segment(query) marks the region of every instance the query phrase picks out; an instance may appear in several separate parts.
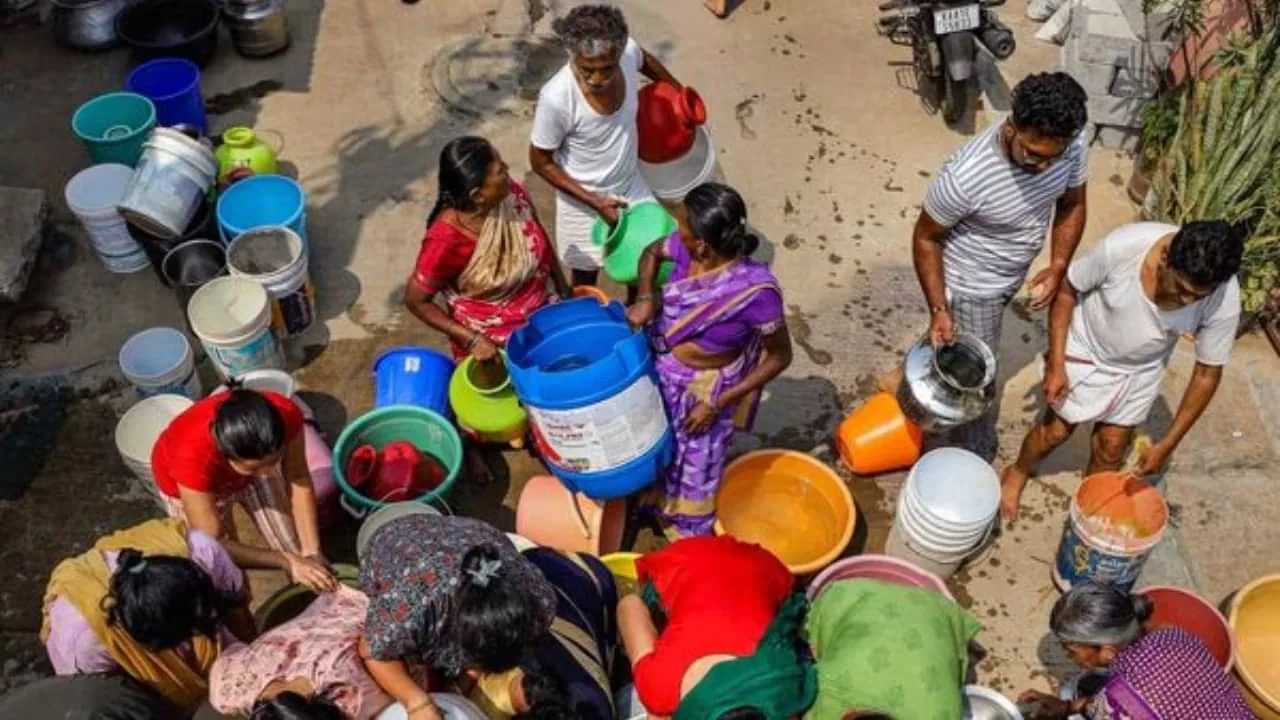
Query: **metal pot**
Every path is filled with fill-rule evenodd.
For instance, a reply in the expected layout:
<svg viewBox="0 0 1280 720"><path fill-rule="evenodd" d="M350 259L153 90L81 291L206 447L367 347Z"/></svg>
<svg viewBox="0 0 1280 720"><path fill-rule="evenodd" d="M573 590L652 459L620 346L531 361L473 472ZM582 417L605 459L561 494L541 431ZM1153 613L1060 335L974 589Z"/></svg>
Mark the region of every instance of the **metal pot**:
<svg viewBox="0 0 1280 720"><path fill-rule="evenodd" d="M115 27L116 17L132 0L52 0L52 23L56 42L65 46L83 50L97 50L113 47L119 40Z"/></svg>
<svg viewBox="0 0 1280 720"><path fill-rule="evenodd" d="M905 414L927 431L934 432L962 425L980 417L995 399L997 362L992 350L976 336L957 332L953 344L935 349L926 335L909 350L903 362L904 380L899 389L898 400Z"/></svg>
<svg viewBox="0 0 1280 720"><path fill-rule="evenodd" d="M226 0L222 10L224 21L230 29L236 48L242 55L250 57L264 57L284 50L289 43L286 8L285 0Z"/></svg>

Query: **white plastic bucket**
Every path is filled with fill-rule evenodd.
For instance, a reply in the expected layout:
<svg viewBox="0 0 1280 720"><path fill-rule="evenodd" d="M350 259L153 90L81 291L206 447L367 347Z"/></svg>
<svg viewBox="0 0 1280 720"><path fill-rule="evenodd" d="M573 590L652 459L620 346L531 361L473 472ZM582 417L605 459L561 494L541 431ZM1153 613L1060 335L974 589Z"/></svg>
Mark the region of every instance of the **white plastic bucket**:
<svg viewBox="0 0 1280 720"><path fill-rule="evenodd" d="M64 190L64 196L68 206L85 229L94 252L110 272L124 274L138 272L151 264L142 246L130 235L126 223L115 207L123 198L134 173L133 168L120 164L107 163L92 166L77 173L67 184Z"/></svg>
<svg viewBox="0 0 1280 720"><path fill-rule="evenodd" d="M245 388L261 392L273 392L299 402L294 396L296 392L296 382L288 371L271 369L265 369L252 371L236 377ZM225 391L228 386L222 385L215 389L214 393Z"/></svg>
<svg viewBox="0 0 1280 720"><path fill-rule="evenodd" d="M283 369L284 362L278 342L271 328L271 305L267 293L259 283L245 278L232 276L215 278L196 291L188 304L188 317L191 326L221 376L227 380L258 369Z"/></svg>
<svg viewBox="0 0 1280 720"><path fill-rule="evenodd" d="M715 147L706 125L699 125L697 129L694 145L682 156L669 162L657 164L639 162L639 170L656 197L661 200L680 202L694 188L711 179L715 171L717 159Z"/></svg>
<svg viewBox="0 0 1280 720"><path fill-rule="evenodd" d="M202 388L194 363L194 354L185 334L172 328L164 327L154 327L137 333L124 343L119 352L118 360L122 373L135 387L140 399L161 394L177 394L196 400L202 396Z"/></svg>
<svg viewBox="0 0 1280 720"><path fill-rule="evenodd" d="M432 699L445 720L488 720L486 715L476 705L466 698L460 695L449 693L431 693ZM394 703L376 716L376 720L407 720L408 716L404 706L398 703Z"/></svg>
<svg viewBox="0 0 1280 720"><path fill-rule="evenodd" d="M212 151L203 144L169 128L156 128L146 142L136 170L119 205L121 213L137 226L158 237L175 239L180 237L194 218L216 178L218 166Z"/></svg>
<svg viewBox="0 0 1280 720"><path fill-rule="evenodd" d="M984 544L994 524L1000 501L999 480L993 468L973 453L955 448L942 448L927 453L911 470L899 498L897 515L886 546L887 554L916 563L944 578L952 574L958 566Z"/></svg>
<svg viewBox="0 0 1280 720"><path fill-rule="evenodd" d="M314 289L308 275L308 256L305 243L296 232L284 226L270 226L251 229L237 236L228 246L227 261L232 275L250 278L262 284L272 298L273 312L273 326L280 337L291 337L304 332L315 319Z"/></svg>
<svg viewBox="0 0 1280 720"><path fill-rule="evenodd" d="M131 407L118 422L115 431L115 440L119 454L126 465L137 479L142 489L160 502L159 492L155 485L151 467L151 456L152 450L161 433L167 428L171 421L194 404L192 400L180 395L162 394L143 399Z"/></svg>

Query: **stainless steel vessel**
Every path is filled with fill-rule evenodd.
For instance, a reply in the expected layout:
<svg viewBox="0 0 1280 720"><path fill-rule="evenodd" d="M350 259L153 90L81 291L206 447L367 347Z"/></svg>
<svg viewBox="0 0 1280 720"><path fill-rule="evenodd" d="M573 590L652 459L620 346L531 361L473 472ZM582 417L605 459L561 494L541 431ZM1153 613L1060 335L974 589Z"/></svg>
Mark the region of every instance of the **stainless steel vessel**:
<svg viewBox="0 0 1280 720"><path fill-rule="evenodd" d="M131 0L52 0L52 22L55 39L61 45L83 50L97 50L115 46L118 42L115 24L117 15L129 4Z"/></svg>
<svg viewBox="0 0 1280 720"><path fill-rule="evenodd" d="M962 425L980 417L995 399L997 363L993 351L975 335L957 332L953 344L935 349L926 335L908 351L903 363L904 379L898 391L898 400L905 414L927 431L934 432Z"/></svg>
<svg viewBox="0 0 1280 720"><path fill-rule="evenodd" d="M286 0L225 0L222 11L225 22L230 29L235 46L241 54L250 57L261 57L271 55L284 50L289 44L286 7Z"/></svg>

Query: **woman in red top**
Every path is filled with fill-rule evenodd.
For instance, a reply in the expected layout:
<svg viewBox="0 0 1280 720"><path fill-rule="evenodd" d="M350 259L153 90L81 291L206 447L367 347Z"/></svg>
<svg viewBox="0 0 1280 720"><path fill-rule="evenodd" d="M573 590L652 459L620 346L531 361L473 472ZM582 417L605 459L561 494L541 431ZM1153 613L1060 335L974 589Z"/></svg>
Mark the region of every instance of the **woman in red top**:
<svg viewBox="0 0 1280 720"><path fill-rule="evenodd" d="M525 187L509 177L508 167L495 148L485 139L469 136L453 140L442 149L439 164L439 197L429 217L426 235L405 293L405 304L414 315L449 338L455 359L472 353L481 362L493 360L512 332L524 324L530 315L549 301L548 280L562 298L571 293ZM448 312L435 303L435 295L442 293Z"/></svg>
<svg viewBox="0 0 1280 720"><path fill-rule="evenodd" d="M333 591L338 586L320 549L315 496L305 454L302 412L289 399L279 394L238 388L234 383L231 390L202 399L173 420L156 441L151 460L155 481L170 515L219 540L239 566L247 568L276 568L286 571L293 580L318 591ZM248 545L238 540L231 512L233 503L242 504L270 548Z"/></svg>
<svg viewBox="0 0 1280 720"><path fill-rule="evenodd" d="M794 577L779 560L763 548L725 536L685 538L636 562L643 595L628 595L619 603L618 622L640 700L651 716L696 720L713 720L727 715L781 720L801 714L816 697L816 679L812 666L799 652L804 606L803 596L793 594Z"/></svg>

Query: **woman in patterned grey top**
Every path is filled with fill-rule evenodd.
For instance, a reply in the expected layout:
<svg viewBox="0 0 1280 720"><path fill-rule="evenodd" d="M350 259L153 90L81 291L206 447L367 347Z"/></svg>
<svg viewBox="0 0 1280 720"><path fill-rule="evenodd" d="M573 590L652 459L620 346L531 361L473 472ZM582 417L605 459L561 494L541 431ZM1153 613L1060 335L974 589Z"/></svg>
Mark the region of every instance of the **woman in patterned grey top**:
<svg viewBox="0 0 1280 720"><path fill-rule="evenodd" d="M534 641L549 629L557 608L554 590L535 566L521 556L502 532L475 519L408 513L376 529L361 552L361 584L370 601L361 653L374 679L409 711L409 720L435 720L441 716L424 689L410 676L408 665L424 665L451 678L469 669L496 673L513 669Z"/></svg>

